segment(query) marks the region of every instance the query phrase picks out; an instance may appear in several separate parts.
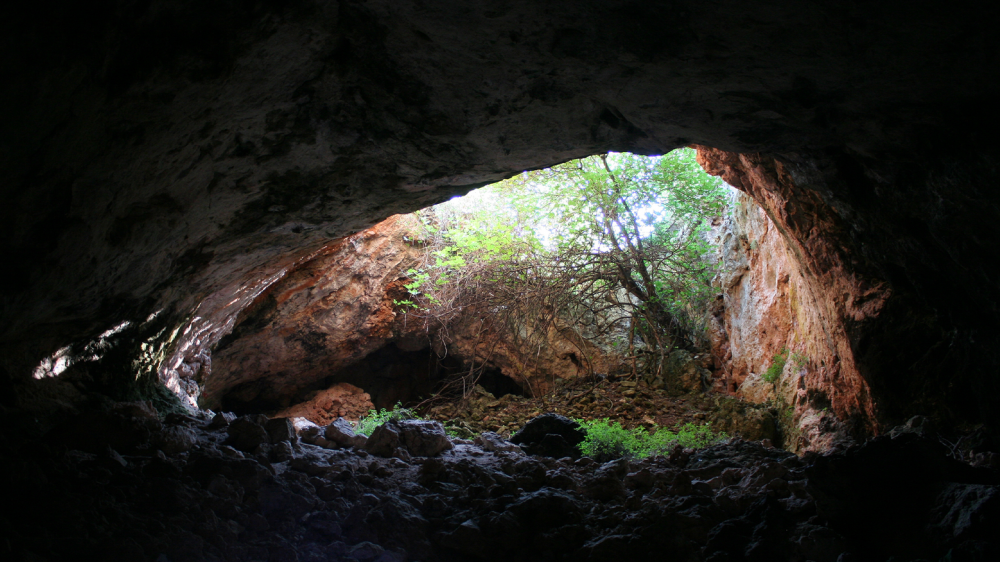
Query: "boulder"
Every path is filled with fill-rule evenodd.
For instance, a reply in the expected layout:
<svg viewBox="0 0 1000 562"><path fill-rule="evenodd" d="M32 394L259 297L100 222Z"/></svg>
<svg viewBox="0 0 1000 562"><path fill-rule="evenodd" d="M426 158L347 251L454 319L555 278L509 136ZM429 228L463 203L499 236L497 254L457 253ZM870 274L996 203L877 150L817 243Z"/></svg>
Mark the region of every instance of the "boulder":
<svg viewBox="0 0 1000 562"><path fill-rule="evenodd" d="M267 422L266 416L258 415L240 416L228 425L228 437L225 443L243 452L252 452L260 445L269 442L268 434L263 424Z"/></svg>
<svg viewBox="0 0 1000 562"><path fill-rule="evenodd" d="M772 442L778 442L780 438L777 409L772 409L771 404L761 404L736 398L717 395L713 397L714 405L709 418L715 430L724 432L730 435L738 435L747 440L752 441L768 440Z"/></svg>
<svg viewBox="0 0 1000 562"><path fill-rule="evenodd" d="M168 427L160 435L158 442L158 448L168 455L173 455L187 451L194 447L197 441L195 434L191 429L184 427Z"/></svg>
<svg viewBox="0 0 1000 562"><path fill-rule="evenodd" d="M662 384L658 379L654 386L659 386L665 389L668 393L676 395L702 391L705 387L706 381L711 381L711 372L704 368L701 361L686 350L675 350L667 358L663 366Z"/></svg>
<svg viewBox="0 0 1000 562"><path fill-rule="evenodd" d="M373 455L383 457L391 457L397 454L397 450L401 448L402 442L399 428L395 422L388 422L374 429L368 439L364 447L365 450Z"/></svg>
<svg viewBox="0 0 1000 562"><path fill-rule="evenodd" d="M371 454L383 457L401 456L400 451L404 452L411 456L426 457L433 457L453 447L445 432L443 427L439 422L422 420L398 420L388 422L375 429L368 439L365 448Z"/></svg>
<svg viewBox="0 0 1000 562"><path fill-rule="evenodd" d="M296 432L292 421L288 418L276 418L269 419L264 423L264 428L268 436L268 443L275 444L287 441L294 441L296 436Z"/></svg>
<svg viewBox="0 0 1000 562"><path fill-rule="evenodd" d="M294 453L291 442L287 440L283 440L272 446L271 450L269 452L270 457L276 462L287 462L293 459Z"/></svg>
<svg viewBox="0 0 1000 562"><path fill-rule="evenodd" d="M530 454L557 458L568 457L578 458L581 454L577 447L586 437L585 433L577 422L563 416L553 413L546 413L532 419L519 431L511 438L510 442L517 445L521 445L524 450Z"/></svg>
<svg viewBox="0 0 1000 562"><path fill-rule="evenodd" d="M396 422L401 431L403 445L412 456L425 457L433 457L446 450L453 448L453 444L449 440L442 424L436 421L424 420L401 420Z"/></svg>
<svg viewBox="0 0 1000 562"><path fill-rule="evenodd" d="M292 423L296 433L302 442L319 446L323 446L330 443L324 436L324 432L325 428L319 426L307 419L300 417L292 418Z"/></svg>
<svg viewBox="0 0 1000 562"><path fill-rule="evenodd" d="M236 419L235 415L229 412L221 412L216 414L206 428L210 430L215 430L227 428L230 423Z"/></svg>
<svg viewBox="0 0 1000 562"><path fill-rule="evenodd" d="M325 428L324 433L325 439L342 447L364 447L369 437L355 433L353 424L341 416Z"/></svg>
<svg viewBox="0 0 1000 562"><path fill-rule="evenodd" d="M509 452L520 453L524 451L518 446L505 440L497 434L493 432L485 432L480 435L475 437L474 443L487 451L494 452Z"/></svg>

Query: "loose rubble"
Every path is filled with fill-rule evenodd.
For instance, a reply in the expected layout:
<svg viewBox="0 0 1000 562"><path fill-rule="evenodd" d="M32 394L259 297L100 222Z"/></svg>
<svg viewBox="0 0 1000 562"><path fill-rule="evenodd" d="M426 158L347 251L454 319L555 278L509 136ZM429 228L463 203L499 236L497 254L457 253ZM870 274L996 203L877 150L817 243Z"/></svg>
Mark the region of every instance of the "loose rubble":
<svg viewBox="0 0 1000 562"><path fill-rule="evenodd" d="M470 438L487 430L511 438L527 420L549 411L571 418L589 419L613 418L629 429L641 426L650 429L657 427L673 428L687 423L710 424L714 430L756 441L767 439L776 444L782 442L777 409L769 404L755 404L724 395L702 392L700 388L673 391L627 377L602 377L595 379L578 378L559 382L553 392L537 397L525 397L507 394L498 398L479 385L465 398L448 402L432 403L420 409L421 416L442 421L452 432ZM690 372L700 372L693 367L682 371L670 381L680 380Z"/></svg>
<svg viewBox="0 0 1000 562"><path fill-rule="evenodd" d="M757 443L737 440L700 450L677 448L669 455L634 461L621 459L601 464L592 459L527 454L564 424L554 415L525 425L523 448L489 432L473 440L448 439L439 423L415 420L388 422L364 441L341 420L324 428L304 420L255 416L151 417L140 402L85 414L39 441L5 439L3 466L6 498L16 498L0 516L7 540L0 548L13 560L102 559L114 560L323 561L393 562L491 560L815 560L996 560L1000 525L1000 477L996 469L957 461L939 441L917 431L900 431L841 452L802 457Z"/></svg>

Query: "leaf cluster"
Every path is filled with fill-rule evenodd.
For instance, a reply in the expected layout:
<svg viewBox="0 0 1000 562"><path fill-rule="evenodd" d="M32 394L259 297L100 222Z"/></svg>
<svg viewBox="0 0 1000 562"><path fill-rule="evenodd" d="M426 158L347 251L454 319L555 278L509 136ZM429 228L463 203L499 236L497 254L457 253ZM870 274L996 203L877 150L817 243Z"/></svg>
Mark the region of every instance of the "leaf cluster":
<svg viewBox="0 0 1000 562"><path fill-rule="evenodd" d="M788 348L783 348L782 351L773 356L771 364L762 376L763 380L772 384L778 381L787 363L789 352Z"/></svg>
<svg viewBox="0 0 1000 562"><path fill-rule="evenodd" d="M534 216L545 245L563 268L560 273L573 275L580 293L595 287L613 293L618 305L631 309L634 317L641 319L647 331L646 343L667 348L679 339L698 331L713 292L711 284L717 262L707 238L712 219L725 211L726 193L720 180L705 173L696 162L694 150L682 149L654 159L628 154L599 155L524 174L505 182L522 214ZM667 333L669 337L660 342L655 333Z"/></svg>
<svg viewBox="0 0 1000 562"><path fill-rule="evenodd" d="M726 195L720 179L706 175L695 160L693 150L685 149L652 159L628 154L604 154L529 172L417 214L425 230L417 236L426 243L421 264L407 272L409 297L395 301L398 309L445 329L463 310L476 309L484 319L483 332L506 333L507 340L527 350L543 344L551 328L576 331L584 357L587 341L618 338L618 349L632 349L636 340L642 348L658 350L659 362L674 346L695 347L694 338L701 333L714 292L711 285L717 259L706 237L712 219L725 211ZM475 386L472 380L460 385L465 391Z"/></svg>
<svg viewBox="0 0 1000 562"><path fill-rule="evenodd" d="M410 419L423 419L411 409L402 407L401 403L397 402L391 410L383 409L380 410L374 409L369 410L368 414L360 418L355 429L355 433L370 436L373 431L378 427L390 421L394 421Z"/></svg>
<svg viewBox="0 0 1000 562"><path fill-rule="evenodd" d="M789 360L799 369L807 367L810 361L808 355L797 352L792 352L786 347L773 356L771 364L768 368L762 375L762 379L772 384L777 382L780 378Z"/></svg>
<svg viewBox="0 0 1000 562"><path fill-rule="evenodd" d="M651 432L640 426L630 430L623 428L618 421L612 422L607 418L589 421L577 420L586 432L586 438L578 447L585 456L591 457L600 462L605 462L619 458L644 458L655 455L667 455L678 445L687 448L702 448L729 439L728 435L723 432L713 432L708 424L702 425L688 423L674 431L664 428L655 428Z"/></svg>
<svg viewBox="0 0 1000 562"><path fill-rule="evenodd" d="M358 422L355 429L355 433L370 436L373 431L378 427L390 421L406 420L410 419L419 420L425 419L409 408L404 408L398 401L391 410L383 409L379 410L373 409L369 410L368 414L362 417ZM447 435L452 438L470 438L475 435L464 428L445 425L445 430Z"/></svg>

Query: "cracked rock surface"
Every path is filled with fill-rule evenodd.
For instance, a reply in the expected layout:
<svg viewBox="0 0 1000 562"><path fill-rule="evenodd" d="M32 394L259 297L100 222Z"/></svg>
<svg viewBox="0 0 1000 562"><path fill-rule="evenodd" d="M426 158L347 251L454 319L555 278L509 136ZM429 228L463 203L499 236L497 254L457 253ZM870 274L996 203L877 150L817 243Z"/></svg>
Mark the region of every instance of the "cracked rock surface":
<svg viewBox="0 0 1000 562"><path fill-rule="evenodd" d="M997 555L1000 514L1000 479L995 469L974 467L951 458L938 441L915 431L903 431L847 450L803 458L756 443L736 440L697 451L678 448L670 455L636 461L622 459L600 464L589 458L531 456L493 434L474 441L450 440L446 449L425 447L427 439L401 439L398 447L407 453L383 457L328 441L322 448L273 429L292 427L291 420L246 416L227 424L204 417L175 416L159 421L139 403L109 406L76 421L77 435L57 430L39 440L6 439L2 444L4 486L22 483L4 495L16 499L0 520L7 534L6 552L14 561L98 556L116 560L319 560L394 561L679 559L684 560L863 560L912 559L990 560ZM227 440L251 433L259 442L251 451L230 447ZM190 447L162 449L179 430L191 436ZM436 435L433 427L411 428L413 432ZM108 427L131 428L114 434ZM314 441L319 432L304 432Z"/></svg>
<svg viewBox="0 0 1000 562"><path fill-rule="evenodd" d="M997 63L996 8L887 3L831 7L788 0L725 3L613 0L548 3L486 0L426 2L391 0L219 4L190 0L154 0L137 5L114 1L91 6L24 4L6 18L10 49L4 51L0 137L0 257L5 266L0 336L7 378L26 380L41 360L74 341L88 341L127 320L136 324L159 312L171 331L198 317L188 336L213 343L224 335L231 313L322 248L389 216L429 205L514 173L608 150L654 154L694 143L729 153L718 170L751 194L780 228L813 289L829 286L821 331L831 334L825 377L850 379L855 393L829 397L842 422L863 417L845 430L862 438L922 412L995 423L996 377L998 338L997 280L989 267L997 261L997 83L982 74ZM197 308L207 297L229 311L207 320ZM187 368L208 368L208 358L193 352ZM918 357L918 377L900 373Z"/></svg>

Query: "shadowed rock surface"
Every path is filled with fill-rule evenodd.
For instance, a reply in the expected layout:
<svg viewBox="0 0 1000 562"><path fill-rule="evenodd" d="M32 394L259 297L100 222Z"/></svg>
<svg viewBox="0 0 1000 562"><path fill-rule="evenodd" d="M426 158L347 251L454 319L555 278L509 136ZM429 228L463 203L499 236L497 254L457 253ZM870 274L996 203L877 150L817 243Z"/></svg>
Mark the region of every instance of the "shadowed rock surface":
<svg viewBox="0 0 1000 562"><path fill-rule="evenodd" d="M855 434L872 433L880 416L901 420L917 408L956 418L989 418L996 391L997 283L987 266L997 261L995 142L997 85L981 73L997 63L996 8L939 10L934 4L895 3L831 8L786 2L712 4L688 2L433 3L373 1L226 4L181 1L118 10L118 3L34 8L6 18L10 48L5 50L2 159L4 295L2 334L6 376L21 381L41 358L72 341L85 341L127 319L137 324L160 309L163 324L182 325L209 294L244 305L296 261L391 214L427 205L516 172L610 149L654 153L693 143L751 156L761 178L777 172L780 191L744 186L782 225L792 247L827 246L830 262L803 255L813 275L832 283L887 288L889 297L876 316L854 317L849 306L828 311L835 333L842 324L858 374L881 402L874 412L865 396L833 401L840 418L860 417ZM217 341L226 331L221 321L177 337Z"/></svg>
<svg viewBox="0 0 1000 562"><path fill-rule="evenodd" d="M577 447L583 441L586 436L579 423L558 414L548 413L531 419L527 424L511 437L511 443L522 446L528 453L553 457L578 457L580 453Z"/></svg>
<svg viewBox="0 0 1000 562"><path fill-rule="evenodd" d="M664 460L585 467L462 448L420 465L268 441L245 423L247 455L221 443L222 428L206 433L161 385L190 397L193 374L211 371L210 350L263 291L338 241L399 212L414 210L514 173L608 150L660 153L692 143L704 147L703 165L752 197L770 220L755 223L784 245L790 282L810 295L793 297L774 284L775 309L815 326L805 344L817 366L803 376L785 371L778 393L788 399L807 442L828 450L878 434L920 412L944 427L1000 427L1000 322L998 146L998 6L893 1L832 6L788 0L728 2L563 1L559 2L374 0L251 2L111 1L19 3L3 7L0 107L0 398L5 497L31 496L2 515L5 551L21 558L220 559L556 559L682 558L831 560L906 558L995 560L996 474L956 464L932 441L908 433L815 459L738 443ZM748 377L798 329L785 322L742 362ZM105 397L152 400L160 416L148 406L107 405ZM719 359L743 375L740 356ZM804 315L790 313L792 302L811 307Z"/></svg>
<svg viewBox="0 0 1000 562"><path fill-rule="evenodd" d="M531 348L489 320L492 313L462 302L454 320L395 304L412 298L405 286L412 281L410 270L421 266L423 247L417 236L424 230L414 215L397 215L335 244L328 245L318 256L290 268L285 276L260 293L242 310L233 310L232 330L210 350L208 340L173 354L161 376L182 381L187 399L203 407L261 411L280 410L281 416L306 416L318 423L331 421L322 416L359 418L372 406L352 407L343 405L371 401L379 408L390 408L398 401L408 401L434 391L447 376L469 371L472 365L509 378L507 385L518 392L542 394L554 386L553 380L572 378L593 370L606 373L616 357L583 338L577 328L561 321L541 330L528 331L539 343ZM187 368L189 358L210 357L210 369ZM351 389L362 388L368 395L364 400L343 396ZM201 312L211 317L214 311L207 306ZM300 400L312 403L287 408ZM341 411L329 410L339 401Z"/></svg>
<svg viewBox="0 0 1000 562"><path fill-rule="evenodd" d="M287 419L239 418L227 429L210 429L207 418L177 417L161 423L120 405L96 410L75 425L89 440L27 440L5 437L0 458L5 498L14 500L3 517L5 557L14 560L86 558L124 560L378 560L382 561L561 560L617 561L622 559L881 561L893 559L995 560L1000 526L1000 478L996 470L957 462L933 435L906 430L845 451L799 458L790 453L739 440L695 451L678 448L669 456L636 461L621 459L601 464L587 457L575 460L528 455L491 433L477 443L448 439L428 422L407 420L380 427L401 436L390 451L341 448L332 443L320 448L295 438L268 441L264 427L291 423ZM242 452L223 443L246 430L239 425L258 427L257 446ZM158 448L176 430L191 434L190 447L169 452ZM123 422L146 430L114 437L104 428Z"/></svg>

